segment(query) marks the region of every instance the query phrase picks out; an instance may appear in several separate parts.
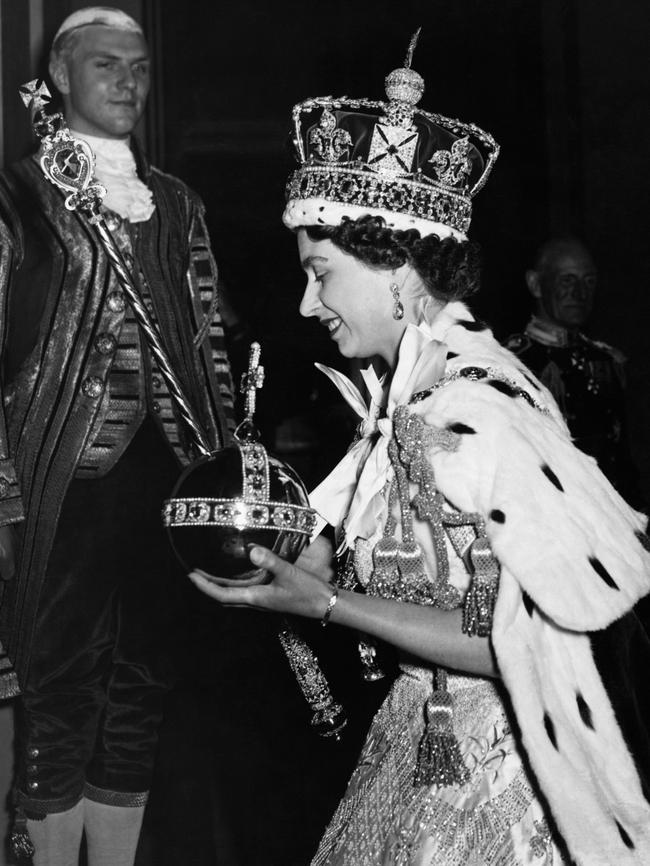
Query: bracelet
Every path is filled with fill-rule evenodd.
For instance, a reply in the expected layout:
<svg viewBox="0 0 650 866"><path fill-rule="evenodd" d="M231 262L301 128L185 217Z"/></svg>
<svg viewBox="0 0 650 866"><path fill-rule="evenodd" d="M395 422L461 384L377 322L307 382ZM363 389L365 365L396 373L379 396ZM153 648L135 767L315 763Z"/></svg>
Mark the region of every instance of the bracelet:
<svg viewBox="0 0 650 866"><path fill-rule="evenodd" d="M325 627L328 623L330 619L332 611L336 604L338 600L339 594L339 588L335 584L331 584L332 588L332 593L328 602L326 610L321 620L321 626Z"/></svg>

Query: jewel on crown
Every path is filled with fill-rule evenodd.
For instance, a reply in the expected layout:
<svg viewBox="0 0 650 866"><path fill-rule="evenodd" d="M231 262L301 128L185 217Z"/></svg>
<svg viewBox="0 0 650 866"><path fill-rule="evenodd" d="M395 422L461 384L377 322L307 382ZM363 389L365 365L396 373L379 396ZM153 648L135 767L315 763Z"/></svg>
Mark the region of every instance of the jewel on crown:
<svg viewBox="0 0 650 866"><path fill-rule="evenodd" d="M418 141L418 133L413 121L415 107L424 93L424 81L420 75L410 68L413 55L420 32L419 28L411 39L403 68L394 70L385 78L385 90L389 100L384 113L387 123L378 122L374 127L368 160L368 166L385 175L408 175L412 173L415 154Z"/></svg>
<svg viewBox="0 0 650 866"><path fill-rule="evenodd" d="M385 90L389 100L385 113L387 119L390 125L413 129L413 118L415 107L422 97L425 87L423 78L411 68L412 59L421 30L419 27L411 39L403 67L392 71L385 79Z"/></svg>
<svg viewBox="0 0 650 866"><path fill-rule="evenodd" d="M429 161L432 165L440 183L448 187L456 187L464 184L471 170L472 164L468 156L470 149L469 137L464 136L453 143L451 150L437 150Z"/></svg>
<svg viewBox="0 0 650 866"><path fill-rule="evenodd" d="M348 131L336 128L336 119L334 114L326 107L322 114L317 128L310 130L308 140L320 158L325 161L337 161L349 148L352 144L352 139Z"/></svg>

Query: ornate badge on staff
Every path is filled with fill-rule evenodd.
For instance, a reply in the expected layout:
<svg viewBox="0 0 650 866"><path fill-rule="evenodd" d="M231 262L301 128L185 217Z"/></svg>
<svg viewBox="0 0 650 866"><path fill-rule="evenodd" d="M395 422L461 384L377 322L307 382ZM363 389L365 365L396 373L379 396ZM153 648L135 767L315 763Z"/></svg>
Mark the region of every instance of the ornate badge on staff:
<svg viewBox="0 0 650 866"><path fill-rule="evenodd" d="M253 583L267 579L266 573L252 567L247 555L251 544L261 544L293 563L307 544L316 522L303 482L289 466L268 453L260 441L253 420L257 390L263 382L259 343L251 346L248 372L242 378L242 392L245 396L245 417L235 432L232 446L214 451L173 369L160 333L140 295L123 256L104 219L101 202L107 190L94 180L94 155L88 143L72 136L61 113L48 114L45 109L51 98L46 85L35 79L19 89L25 105L31 109L34 129L41 141L40 165L46 178L63 192L65 208L82 213L96 231L154 359L166 383L199 458L185 469L163 508L163 522L168 528L174 553L187 570L198 568L225 578ZM333 699L316 657L292 624L283 619L278 636L302 692L313 713L311 723L322 736L337 736L346 723L343 709Z"/></svg>

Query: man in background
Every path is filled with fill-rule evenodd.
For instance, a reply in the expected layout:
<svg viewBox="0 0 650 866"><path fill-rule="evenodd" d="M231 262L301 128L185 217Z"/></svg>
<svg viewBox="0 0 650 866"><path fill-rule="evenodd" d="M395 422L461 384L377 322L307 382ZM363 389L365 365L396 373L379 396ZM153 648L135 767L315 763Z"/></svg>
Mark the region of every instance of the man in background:
<svg viewBox="0 0 650 866"><path fill-rule="evenodd" d="M577 446L597 460L601 469L626 500L638 507L642 504L635 470L629 451L625 430L624 368L626 359L619 350L585 335L583 329L592 313L597 285L597 270L591 254L582 242L573 238L556 238L546 241L537 251L532 268L526 272L527 287L534 300L534 312L523 333L512 336L507 344L551 391L562 411Z"/></svg>
<svg viewBox="0 0 650 866"><path fill-rule="evenodd" d="M78 862L81 837L85 831L89 866L125 866L133 862L150 781L163 698L173 675L178 594L183 578L173 560L160 519L161 504L194 454L166 386L94 230L84 215L66 210L62 193L45 179L36 158L30 156L0 174L0 308L2 312L4 417L0 428L0 552L6 589L1 612L3 643L15 665L22 694L17 721L16 798L19 820L14 842L20 847L34 843L34 866L69 866ZM96 179L108 189L103 202L106 222L157 325L176 374L214 448L227 442L232 424L232 392L216 298L216 273L199 198L178 180L151 167L131 135L143 112L149 88L149 55L140 25L121 10L91 6L69 16L57 31L51 50L50 75L62 98L66 122L74 136L88 142L96 157Z"/></svg>

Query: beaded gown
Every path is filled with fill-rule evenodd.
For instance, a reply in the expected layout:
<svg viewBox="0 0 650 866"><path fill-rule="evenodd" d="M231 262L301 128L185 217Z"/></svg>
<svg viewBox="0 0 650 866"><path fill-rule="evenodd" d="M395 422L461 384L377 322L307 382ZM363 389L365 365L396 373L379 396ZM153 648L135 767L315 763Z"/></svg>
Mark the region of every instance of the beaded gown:
<svg viewBox="0 0 650 866"><path fill-rule="evenodd" d="M536 583L539 552L530 548L539 514L554 505L556 475L539 456L551 452L567 488L568 468L575 456L562 417L549 394L512 355L476 324L463 304L449 304L430 327L408 328L386 405L380 411L378 394L362 425L362 438L311 497L317 511L347 537L357 579L366 592L450 608L463 606L473 586L466 541L448 525L469 515L473 535L486 535L501 572L491 638L501 678L496 680L447 671L446 687L453 700L453 727L467 776L460 785L415 784L419 747L425 733L425 703L439 685L435 671L413 658L402 657L399 676L373 721L352 778L312 861L312 866L557 866L574 861L580 864L643 863L648 843L648 811L635 770L616 724L611 727L611 706L581 641L587 636L565 632L562 606L548 599L556 587ZM397 515L389 441L400 440L409 462L419 459L428 467L429 493L409 475L408 492L413 516L412 529L426 565L424 578L436 591L423 590L422 575L403 573L399 592L379 592L373 551L390 533L402 541L409 536ZM602 478L590 478L596 495L612 497L603 507L619 511L623 531L635 540L637 582L629 579L627 607L648 589L648 558L634 537L644 520L624 504ZM560 566L565 544L575 556L575 535L599 532L597 511L562 532L568 516L556 507L552 519L560 574L580 585L581 567ZM587 742L595 757L580 745L585 733L577 712L569 719L579 681L594 717L602 718L601 742ZM609 747L619 755L624 775L604 785L584 781ZM621 614L604 613L593 596L582 607L582 631ZM418 434L407 443L403 433L408 416L422 419ZM618 805L625 787L634 806L624 818ZM547 432L551 443L530 442L529 429ZM599 472L588 462L571 471L578 476ZM634 838L634 846L621 845L620 825ZM513 468L505 482L499 471L499 459ZM418 508L418 490L430 506ZM603 818L617 811L616 826ZM513 521L516 525L511 535L502 532ZM324 370L340 386L339 375ZM529 489L520 482L532 475ZM542 529L538 545L548 541ZM559 442L569 455L565 463Z"/></svg>

